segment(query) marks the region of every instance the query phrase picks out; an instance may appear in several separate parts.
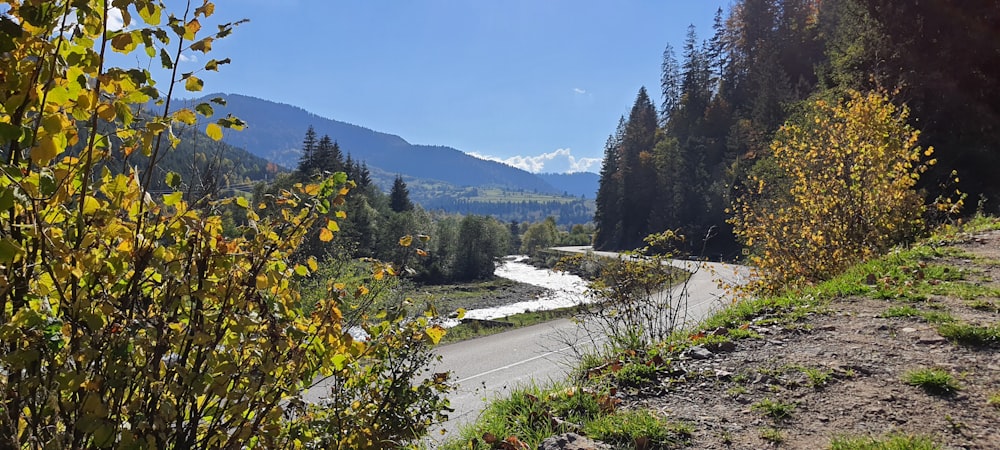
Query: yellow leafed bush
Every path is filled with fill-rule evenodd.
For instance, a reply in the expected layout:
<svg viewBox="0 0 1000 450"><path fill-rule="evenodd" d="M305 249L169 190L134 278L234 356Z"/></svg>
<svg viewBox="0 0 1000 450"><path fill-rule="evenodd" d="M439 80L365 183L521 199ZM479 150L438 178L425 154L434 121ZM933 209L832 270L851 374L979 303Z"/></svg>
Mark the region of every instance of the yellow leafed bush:
<svg viewBox="0 0 1000 450"><path fill-rule="evenodd" d="M758 164L759 169L749 179L746 190L734 205L735 213L731 220L737 235L752 252L751 260L763 273L764 286L777 287L786 283L809 282L828 278L853 263L884 252L893 245L911 238L924 228L923 215L926 207L914 187L920 176L935 160L927 159L934 151L917 147L919 132L907 125L908 108L894 106L886 94L851 92L846 100L835 103L820 99L808 105L804 114L781 127L771 145L770 161Z"/></svg>

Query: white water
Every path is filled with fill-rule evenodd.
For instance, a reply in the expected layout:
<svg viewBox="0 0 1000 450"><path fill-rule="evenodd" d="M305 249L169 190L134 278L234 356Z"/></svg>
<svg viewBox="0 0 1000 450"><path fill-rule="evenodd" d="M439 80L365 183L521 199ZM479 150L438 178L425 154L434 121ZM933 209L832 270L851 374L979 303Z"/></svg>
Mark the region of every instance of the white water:
<svg viewBox="0 0 1000 450"><path fill-rule="evenodd" d="M587 294L587 282L578 276L562 272L536 268L523 262L528 257L521 255L507 258L496 270L495 274L500 277L545 288L550 290L539 297L511 304L487 308L466 311L465 318L485 320L498 318L529 311L540 311L570 307L591 300Z"/></svg>

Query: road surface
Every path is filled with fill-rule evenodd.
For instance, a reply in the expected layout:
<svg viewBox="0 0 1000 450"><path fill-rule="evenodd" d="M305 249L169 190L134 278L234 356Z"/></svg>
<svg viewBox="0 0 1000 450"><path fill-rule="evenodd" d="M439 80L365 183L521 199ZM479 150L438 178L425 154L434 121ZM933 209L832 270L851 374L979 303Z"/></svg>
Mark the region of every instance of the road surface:
<svg viewBox="0 0 1000 450"><path fill-rule="evenodd" d="M514 388L534 382L543 385L550 381L563 381L576 360L576 351L588 349L593 343L569 320L563 319L555 321L443 346L435 350L443 358L433 372L450 371L459 389L449 397L454 410L449 421L443 425L444 436L435 430L429 438L436 442L452 436L459 427L476 419L488 400L504 395ZM728 264L679 260L670 260L671 265L694 272L687 285L689 295L687 313L681 322L688 326L692 326L709 315L714 310L732 301L720 287L719 282L742 284L747 280L749 271L746 267ZM593 251L588 247L561 247L556 250L574 253L584 253ZM615 252L592 252L600 256L619 257Z"/></svg>

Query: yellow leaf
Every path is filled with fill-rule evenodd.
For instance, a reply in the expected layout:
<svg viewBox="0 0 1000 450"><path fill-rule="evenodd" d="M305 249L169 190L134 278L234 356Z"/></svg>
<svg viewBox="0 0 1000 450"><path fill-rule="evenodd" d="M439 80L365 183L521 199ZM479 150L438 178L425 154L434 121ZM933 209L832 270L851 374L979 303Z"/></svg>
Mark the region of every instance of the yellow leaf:
<svg viewBox="0 0 1000 450"><path fill-rule="evenodd" d="M94 213L100 208L100 204L98 200L93 197L89 196L85 196L83 202L83 212L86 216Z"/></svg>
<svg viewBox="0 0 1000 450"><path fill-rule="evenodd" d="M222 139L223 135L221 127L217 124L213 123L209 123L206 128L206 133L212 140L218 141Z"/></svg>
<svg viewBox="0 0 1000 450"><path fill-rule="evenodd" d="M433 325L425 330L426 335L427 335L431 342L435 345L439 343L446 333L446 329L438 325Z"/></svg>
<svg viewBox="0 0 1000 450"><path fill-rule="evenodd" d="M337 218L344 219L348 216L347 215L345 211L336 211L335 215Z"/></svg>
<svg viewBox="0 0 1000 450"><path fill-rule="evenodd" d="M330 230L331 232L335 232L340 230L338 223L336 221L328 219L326 226L326 229Z"/></svg>
<svg viewBox="0 0 1000 450"><path fill-rule="evenodd" d="M201 91L205 82L194 76L188 76L185 82L185 89L194 92Z"/></svg>
<svg viewBox="0 0 1000 450"><path fill-rule="evenodd" d="M179 121L183 123L188 125L192 125L196 123L196 115L192 110L185 108L178 111L174 113L174 118Z"/></svg>
<svg viewBox="0 0 1000 450"><path fill-rule="evenodd" d="M318 270L318 265L316 260L315 257L309 257L306 261L306 263L308 267L311 271L315 271Z"/></svg>
<svg viewBox="0 0 1000 450"><path fill-rule="evenodd" d="M33 162L38 165L41 166L47 165L60 151L56 143L51 136L45 136L40 139L35 147L31 151L30 155Z"/></svg>
<svg viewBox="0 0 1000 450"><path fill-rule="evenodd" d="M302 191L306 194L312 196L319 194L320 190L320 184L308 184L302 187Z"/></svg>
<svg viewBox="0 0 1000 450"><path fill-rule="evenodd" d="M185 31L184 40L193 40L196 34L201 28L200 22L196 19L193 19L185 25Z"/></svg>
<svg viewBox="0 0 1000 450"><path fill-rule="evenodd" d="M256 288L259 289L266 289L268 286L268 280L266 276L267 275L261 274L256 276Z"/></svg>
<svg viewBox="0 0 1000 450"><path fill-rule="evenodd" d="M423 257L427 257L428 255L428 254L425 250L417 248L416 251L417 255Z"/></svg>
<svg viewBox="0 0 1000 450"><path fill-rule="evenodd" d="M332 240L333 238L333 234L328 228L324 228L320 230L320 240L323 242L328 242Z"/></svg>
<svg viewBox="0 0 1000 450"><path fill-rule="evenodd" d="M98 116L102 119L106 121L113 121L116 116L116 111L114 107L109 104L103 103L98 106L97 111Z"/></svg>
<svg viewBox="0 0 1000 450"><path fill-rule="evenodd" d="M411 235L407 235L402 237L399 239L399 245L403 246L404 247L408 247L412 244L413 238Z"/></svg>

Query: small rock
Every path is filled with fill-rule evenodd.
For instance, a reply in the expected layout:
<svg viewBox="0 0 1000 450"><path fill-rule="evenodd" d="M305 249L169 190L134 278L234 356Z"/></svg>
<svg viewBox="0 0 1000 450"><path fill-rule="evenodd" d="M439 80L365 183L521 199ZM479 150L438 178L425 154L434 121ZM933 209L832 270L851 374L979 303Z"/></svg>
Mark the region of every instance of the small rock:
<svg viewBox="0 0 1000 450"><path fill-rule="evenodd" d="M917 344L934 345L946 343L948 342L948 339L940 336L927 336L918 338L916 342Z"/></svg>
<svg viewBox="0 0 1000 450"><path fill-rule="evenodd" d="M687 355L694 359L708 359L712 357L713 353L704 347L702 346L696 346L687 350Z"/></svg>
<svg viewBox="0 0 1000 450"><path fill-rule="evenodd" d="M914 328L910 327L905 327L900 330L900 331L904 333L912 333L918 331Z"/></svg>
<svg viewBox="0 0 1000 450"><path fill-rule="evenodd" d="M726 341L718 344L717 351L722 352L729 352L736 351L737 347L736 343L730 341Z"/></svg>
<svg viewBox="0 0 1000 450"><path fill-rule="evenodd" d="M826 325L828 326L824 326L816 328L815 329L815 330L820 331L835 331L836 329L836 327L832 325Z"/></svg>
<svg viewBox="0 0 1000 450"><path fill-rule="evenodd" d="M538 450L610 450L612 447L600 441L595 441L575 433L567 433L551 437L542 441L538 446Z"/></svg>

